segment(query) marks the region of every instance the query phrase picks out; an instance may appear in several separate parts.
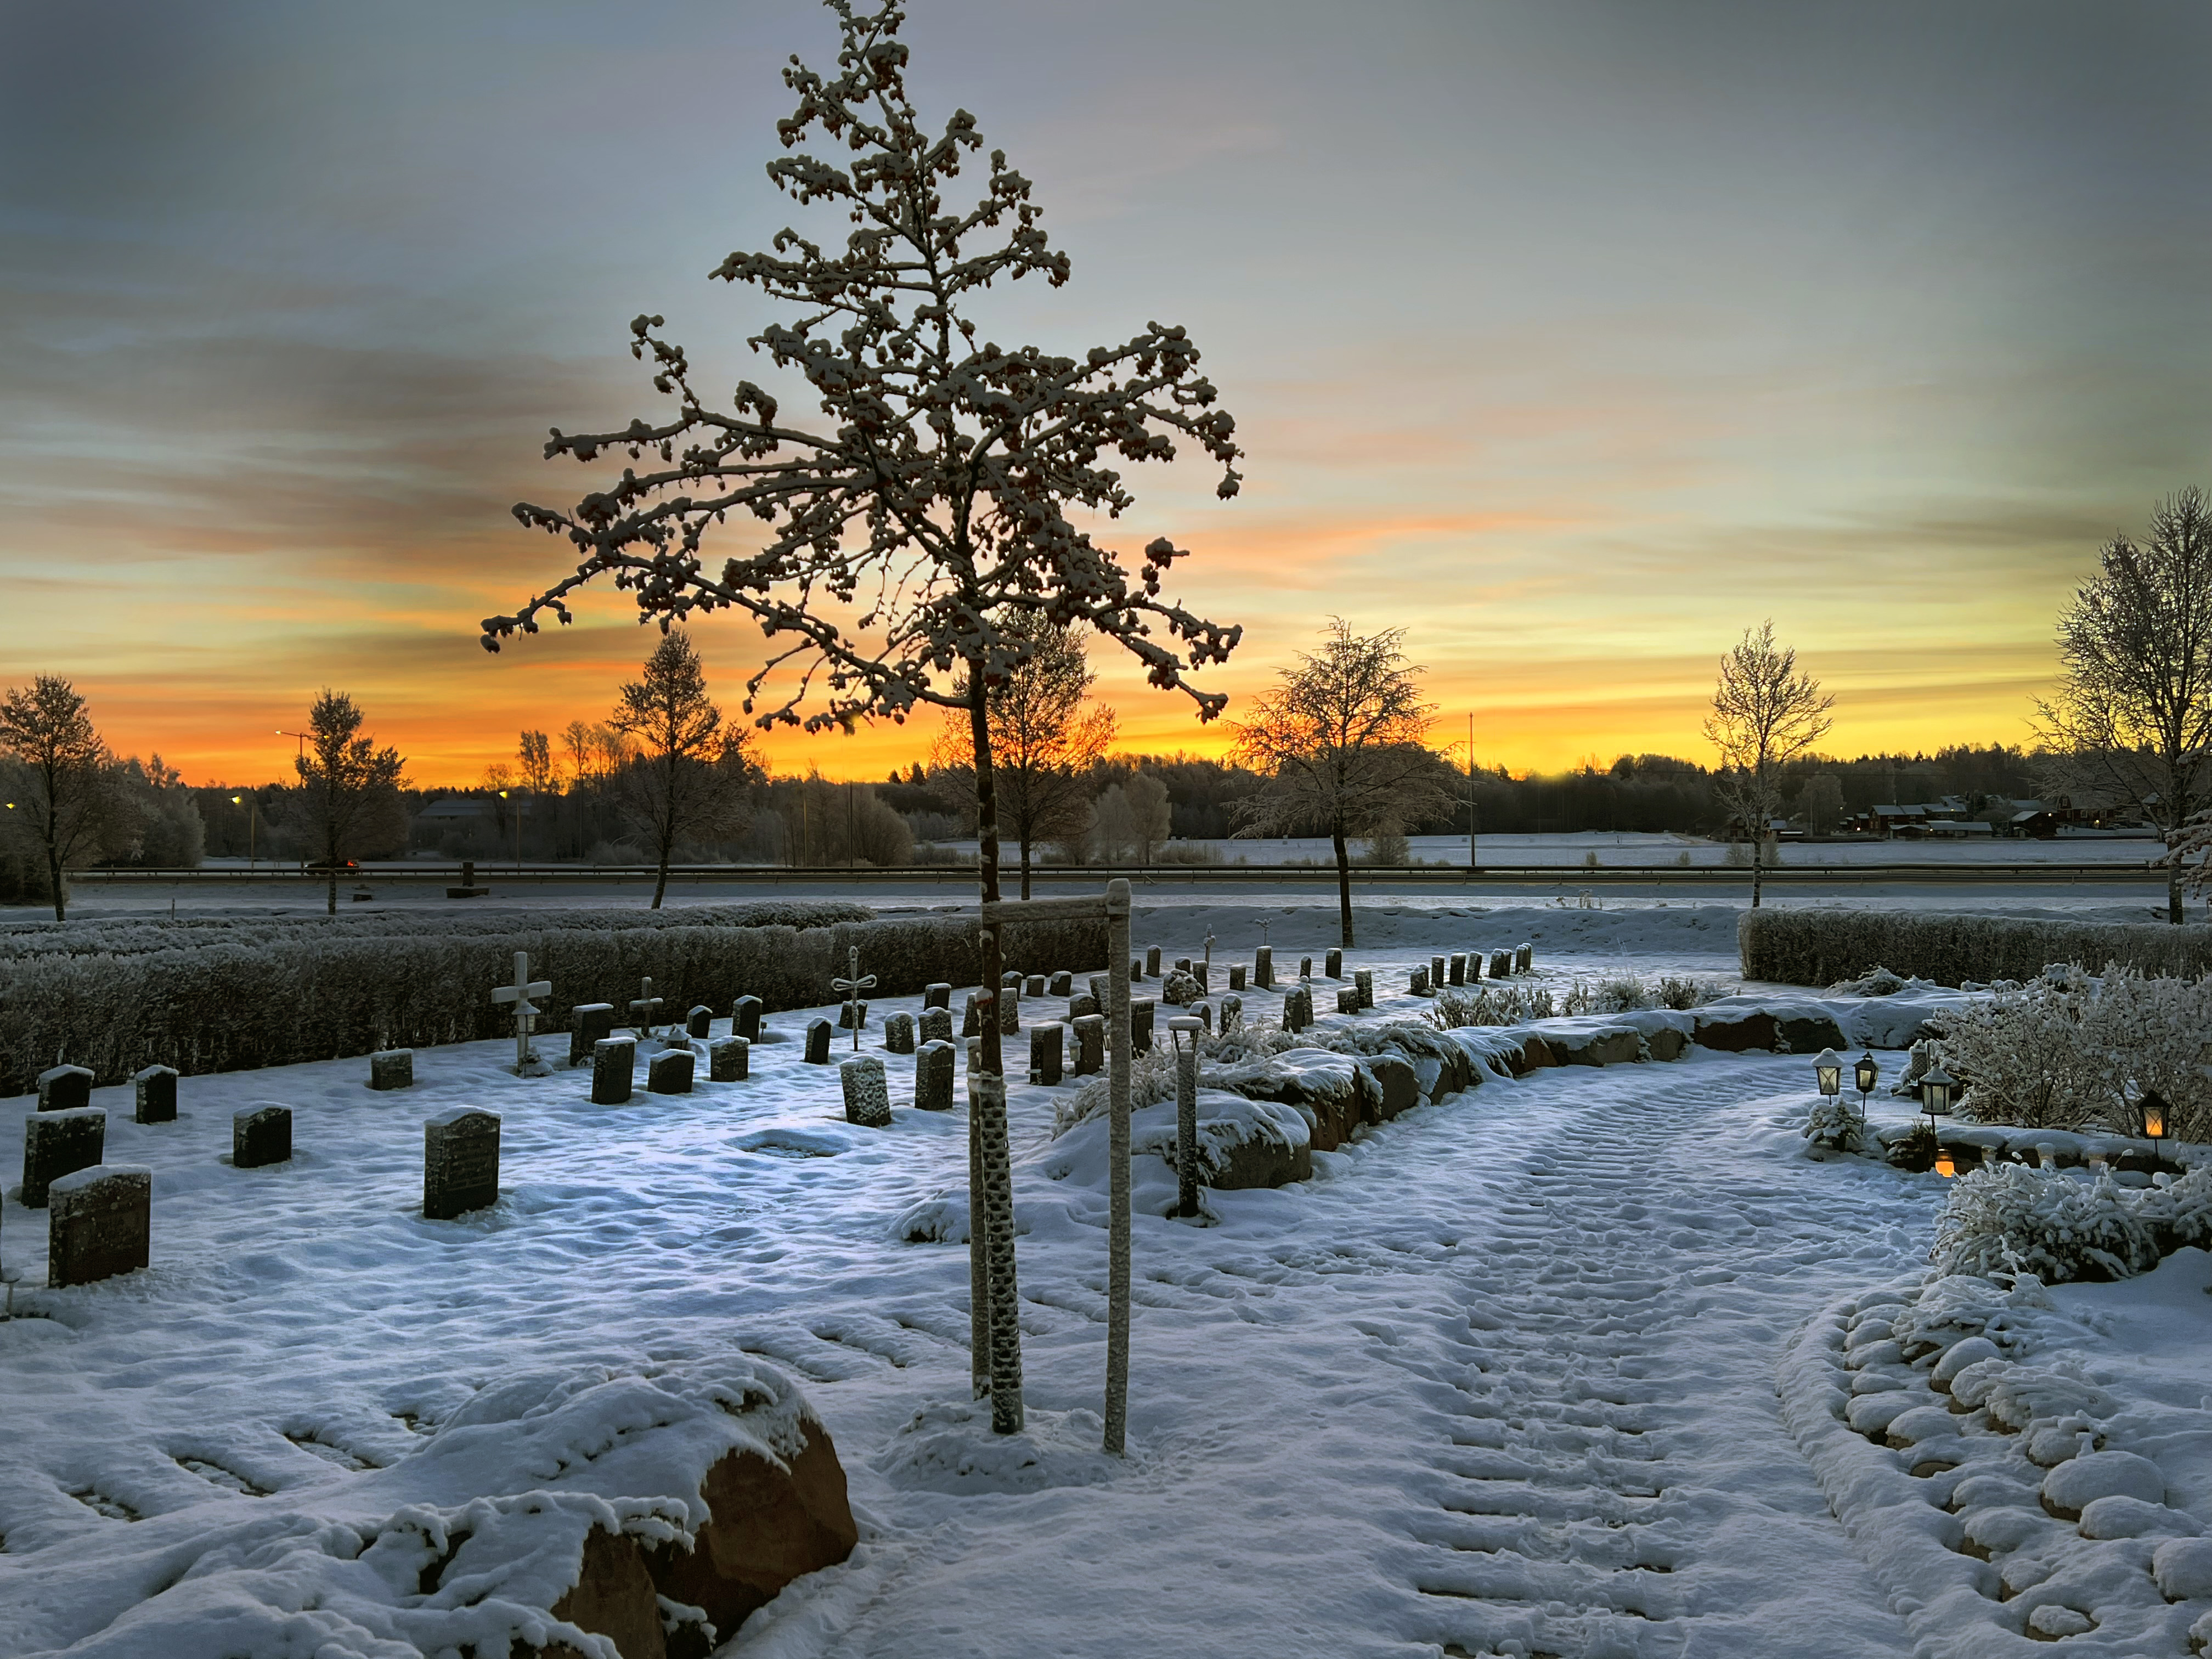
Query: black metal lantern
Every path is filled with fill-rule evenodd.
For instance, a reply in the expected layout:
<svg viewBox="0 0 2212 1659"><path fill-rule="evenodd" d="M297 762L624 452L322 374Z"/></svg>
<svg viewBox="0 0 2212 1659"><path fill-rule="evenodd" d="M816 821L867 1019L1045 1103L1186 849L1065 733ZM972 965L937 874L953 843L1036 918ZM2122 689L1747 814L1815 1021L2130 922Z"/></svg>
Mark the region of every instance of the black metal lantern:
<svg viewBox="0 0 2212 1659"><path fill-rule="evenodd" d="M1921 1078L1922 1106L1929 1118L1931 1132L1937 1116L1948 1114L1957 1081L1938 1064Z"/></svg>
<svg viewBox="0 0 2212 1659"><path fill-rule="evenodd" d="M1854 1065L1854 1082L1858 1092L1863 1097L1870 1095L1877 1085L1880 1076L1880 1066L1869 1050Z"/></svg>
<svg viewBox="0 0 2212 1659"><path fill-rule="evenodd" d="M1840 1093L1844 1062L1832 1048L1824 1048L1814 1062L1816 1082L1820 1094L1824 1097L1835 1097Z"/></svg>
<svg viewBox="0 0 2212 1659"><path fill-rule="evenodd" d="M2146 1136L2155 1144L2164 1137L2166 1132L2166 1104L2160 1095L2154 1091L2146 1091L2139 1103Z"/></svg>

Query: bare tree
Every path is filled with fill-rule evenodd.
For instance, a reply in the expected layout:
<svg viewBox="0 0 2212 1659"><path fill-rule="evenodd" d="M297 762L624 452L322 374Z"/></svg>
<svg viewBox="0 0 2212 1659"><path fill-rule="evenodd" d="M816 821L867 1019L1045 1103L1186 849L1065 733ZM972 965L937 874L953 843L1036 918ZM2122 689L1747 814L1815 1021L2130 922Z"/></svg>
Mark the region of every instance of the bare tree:
<svg viewBox="0 0 2212 1659"><path fill-rule="evenodd" d="M307 750L295 760L308 817L308 831L321 849L328 877L327 907L330 915L337 914L338 873L373 818L393 811L404 779L404 759L393 747L376 748L372 738L360 734L366 717L348 696L325 689L310 709Z"/></svg>
<svg viewBox="0 0 2212 1659"><path fill-rule="evenodd" d="M1794 649L1777 644L1771 619L1750 629L1723 659L1704 733L1720 752L1720 769L1714 775L1715 795L1749 835L1752 877L1751 905L1756 909L1761 902L1765 850L1771 819L1779 812L1783 768L1804 754L1831 728L1833 698L1823 693L1817 680L1797 672Z"/></svg>
<svg viewBox="0 0 2212 1659"><path fill-rule="evenodd" d="M1331 618L1319 651L1303 653L1258 700L1251 720L1237 726L1232 758L1263 775L1261 787L1232 809L1238 836L1259 836L1317 830L1329 834L1338 870L1341 944L1354 944L1349 842L1390 824L1413 822L1450 810L1455 800L1449 774L1425 741L1434 706L1421 700L1417 678L1425 671L1405 658L1403 629L1358 636L1342 618Z"/></svg>
<svg viewBox="0 0 2212 1659"><path fill-rule="evenodd" d="M1137 771L1124 782L1113 782L1099 793L1091 810L1091 827L1103 855L1109 863L1126 859L1148 866L1171 830L1172 820L1167 788L1160 780L1148 772Z"/></svg>
<svg viewBox="0 0 2212 1659"><path fill-rule="evenodd" d="M675 403L666 418L592 434L552 434L545 452L588 463L617 450L642 461L568 510L518 504L520 522L568 538L579 556L574 569L515 613L483 621L485 646L538 628L541 612L568 621L568 595L605 574L662 617L727 609L744 613L772 642L770 658L748 683L744 708L760 724L842 731L871 717L903 720L922 705L966 709L971 727L983 899L999 900L1000 825L987 696L1037 652L1041 633L1015 622L1089 627L1138 658L1155 686L1190 695L1201 720L1218 715L1226 699L1189 684L1188 671L1226 659L1240 635L1163 599L1162 582L1182 552L1164 537L1148 544L1136 574L1067 516L1071 506L1113 520L1134 503L1110 461L1171 461L1181 437L1221 465L1220 496L1237 493L1234 428L1182 327L1151 325L1125 343L1069 357L981 340L966 307L1000 279L1066 283L1070 262L1048 245L1028 181L994 150L981 199L966 210L948 207L943 191L982 143L971 114L957 111L939 135L925 131L904 86L903 9L830 0L843 36L834 76L793 62L783 73L799 106L777 131L788 150L817 128L847 153L845 167L800 153L769 162L769 177L799 203L830 207L850 227L834 252L787 228L769 252L732 252L714 275L755 286L793 313L750 339L781 376L803 382L824 418L811 425L783 420L775 395L742 381L725 411L703 404L684 353L649 315L631 323L633 356L652 356L655 388ZM977 1364L987 1345L994 1428L1012 1433L1023 1423L1010 1166L1001 1092L982 1091L975 1120ZM710 564L706 545L731 519L751 525L750 545ZM982 981L995 988L1002 958L996 921L984 930ZM1004 1073L996 1021L984 1022L983 1074Z"/></svg>
<svg viewBox="0 0 2212 1659"><path fill-rule="evenodd" d="M39 674L28 688L11 688L0 703L0 750L15 763L9 817L44 859L56 921L66 920L66 872L71 866L87 862L102 850L118 807L111 775L114 761L91 720L86 701L64 678Z"/></svg>
<svg viewBox="0 0 2212 1659"><path fill-rule="evenodd" d="M1033 849L1039 844L1080 835L1089 818L1089 781L1115 734L1114 712L1088 699L1097 677L1089 671L1083 641L1067 629L1025 620L1012 624L1010 630L1035 630L1034 653L986 694L987 723L1001 823L1018 848L1021 898L1030 898ZM972 733L963 712L949 715L931 760L944 786L964 811L975 811L976 799Z"/></svg>
<svg viewBox="0 0 2212 1659"><path fill-rule="evenodd" d="M743 819L744 795L758 773L745 753L742 733L723 730L721 712L708 695L702 665L683 629L671 628L647 659L640 680L623 684L610 726L639 740L643 751L623 775L633 817L651 837L658 868L651 908L661 908L674 848L680 838L720 834Z"/></svg>
<svg viewBox="0 0 2212 1659"><path fill-rule="evenodd" d="M2051 754L2045 769L2057 789L2075 798L2126 805L2144 814L2173 850L2185 823L2212 799L2212 505L2201 489L2190 487L2155 504L2143 542L2118 534L2101 549L2099 571L2077 592L2058 620L2061 677L2051 697L2038 702L2038 735ZM2185 863L2169 852L2168 921L2184 920Z"/></svg>

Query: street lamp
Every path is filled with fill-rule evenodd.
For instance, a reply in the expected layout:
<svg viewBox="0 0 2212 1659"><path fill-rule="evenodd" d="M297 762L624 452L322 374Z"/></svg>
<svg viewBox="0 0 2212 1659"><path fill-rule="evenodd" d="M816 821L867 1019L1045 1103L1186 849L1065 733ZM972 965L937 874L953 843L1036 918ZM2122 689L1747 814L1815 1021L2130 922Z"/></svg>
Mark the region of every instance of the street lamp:
<svg viewBox="0 0 2212 1659"><path fill-rule="evenodd" d="M520 872L520 792L502 788L497 792L500 799L511 801L514 833L514 860L518 877ZM857 1043L857 1026L854 1032Z"/></svg>
<svg viewBox="0 0 2212 1659"><path fill-rule="evenodd" d="M249 810L249 870L253 869L255 863L256 831L258 822L258 798L245 794L234 794L230 799L232 804L247 804Z"/></svg>
<svg viewBox="0 0 2212 1659"><path fill-rule="evenodd" d="M295 737L297 746L297 764L295 769L304 782L305 776L304 758L304 744L307 734L295 732L289 732L281 729L275 729L275 735L292 735ZM303 874L307 866L303 845L301 860L301 868Z"/></svg>

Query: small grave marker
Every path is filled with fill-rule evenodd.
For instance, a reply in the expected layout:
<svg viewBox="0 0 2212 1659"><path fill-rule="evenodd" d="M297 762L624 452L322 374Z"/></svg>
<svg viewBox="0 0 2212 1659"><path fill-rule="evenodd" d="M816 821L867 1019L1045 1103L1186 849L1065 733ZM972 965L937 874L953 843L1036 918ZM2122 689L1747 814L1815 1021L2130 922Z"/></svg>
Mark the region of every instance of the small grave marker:
<svg viewBox="0 0 2212 1659"><path fill-rule="evenodd" d="M839 1066L847 1121L860 1127L886 1127L891 1125L892 1118L884 1066L881 1059L871 1054L848 1059Z"/></svg>
<svg viewBox="0 0 2212 1659"><path fill-rule="evenodd" d="M1325 952L1324 965L1324 976L1333 979L1340 979L1343 977L1342 951L1340 948L1330 948Z"/></svg>
<svg viewBox="0 0 2212 1659"><path fill-rule="evenodd" d="M732 1013L732 1034L745 1038L750 1043L760 1041L763 1001L758 996L743 995L734 1000Z"/></svg>
<svg viewBox="0 0 2212 1659"><path fill-rule="evenodd" d="M938 1111L950 1110L954 1103L955 1051L950 1040L935 1039L924 1042L915 1056L915 1104L918 1109Z"/></svg>
<svg viewBox="0 0 2212 1659"><path fill-rule="evenodd" d="M1130 1007L1132 1048L1138 1052L1148 1051L1153 1047L1157 1003L1153 999L1133 999Z"/></svg>
<svg viewBox="0 0 2212 1659"><path fill-rule="evenodd" d="M82 1066L58 1064L38 1075L38 1111L44 1112L78 1109L88 1106L94 1073Z"/></svg>
<svg viewBox="0 0 2212 1659"><path fill-rule="evenodd" d="M1231 964L1228 969L1229 989L1233 992L1240 992L1245 988L1247 975L1245 967L1242 964Z"/></svg>
<svg viewBox="0 0 2212 1659"><path fill-rule="evenodd" d="M516 1048L515 1072L522 1076L539 1062L529 1042L538 1010L530 999L550 994L552 988L550 981L531 981L528 976L528 952L518 951L514 954L514 982L510 985L494 988L490 994L495 1004L513 1004Z"/></svg>
<svg viewBox="0 0 2212 1659"><path fill-rule="evenodd" d="M860 972L860 951L856 945L848 948L848 975L843 977L833 977L830 984L833 991L843 994L845 1000L840 1013L839 1026L852 1030L852 1047L857 1051L859 1033L866 1020L866 1004L860 1000L860 993L877 986L878 977L872 974L862 977Z"/></svg>
<svg viewBox="0 0 2212 1659"><path fill-rule="evenodd" d="M147 1267L150 1261L150 1168L98 1164L57 1178L49 1185L49 1287L58 1288L87 1284Z"/></svg>
<svg viewBox="0 0 2212 1659"><path fill-rule="evenodd" d="M1312 958L1309 957L1303 957L1300 961L1299 978L1302 981L1308 981L1312 977Z"/></svg>
<svg viewBox="0 0 2212 1659"><path fill-rule="evenodd" d="M963 1024L961 1034L963 1037L975 1037L981 1032L981 1004L986 999L985 994L969 994L965 999L963 1005Z"/></svg>
<svg viewBox="0 0 2212 1659"><path fill-rule="evenodd" d="M1355 969L1352 977L1358 994L1359 1009L1363 1011L1370 1010L1375 1006L1372 969Z"/></svg>
<svg viewBox="0 0 2212 1659"><path fill-rule="evenodd" d="M1031 1027L1029 1080L1032 1085L1056 1085L1062 1080L1065 1049L1066 1029L1060 1023L1050 1022Z"/></svg>
<svg viewBox="0 0 2212 1659"><path fill-rule="evenodd" d="M1102 1012L1100 999L1087 991L1073 996L1068 1002L1068 1018L1071 1022L1087 1016L1097 1015Z"/></svg>
<svg viewBox="0 0 2212 1659"><path fill-rule="evenodd" d="M695 1054L688 1046L684 1048L668 1048L653 1055L648 1062L647 1087L649 1092L662 1095L680 1095L692 1093L695 1073Z"/></svg>
<svg viewBox="0 0 2212 1659"><path fill-rule="evenodd" d="M1282 1029L1296 1033L1303 1031L1313 1024L1312 1000L1310 988L1303 983L1285 994L1282 1015Z"/></svg>
<svg viewBox="0 0 2212 1659"><path fill-rule="evenodd" d="M950 1009L952 988L949 983L935 982L926 987L924 995L924 1008Z"/></svg>
<svg viewBox="0 0 2212 1659"><path fill-rule="evenodd" d="M570 1037L568 1064L573 1068L592 1060L597 1042L611 1035L614 1027L615 1010L611 1003L599 1002L576 1006L572 1011L573 1024Z"/></svg>
<svg viewBox="0 0 2212 1659"><path fill-rule="evenodd" d="M50 1184L65 1176L100 1164L103 1159L106 1117L105 1109L86 1107L27 1116L25 1121L25 1142L20 1200L26 1208L46 1207Z"/></svg>
<svg viewBox="0 0 2212 1659"><path fill-rule="evenodd" d="M854 1042L856 1048L859 1030L865 1029L869 1005L864 1001L848 1001L840 1005L836 1026L841 1030L850 1029L854 1034Z"/></svg>
<svg viewBox="0 0 2212 1659"><path fill-rule="evenodd" d="M685 1023L686 1036L692 1039L703 1040L709 1036L714 1017L710 1006L700 1005L690 1009L687 1014Z"/></svg>
<svg viewBox="0 0 2212 1659"><path fill-rule="evenodd" d="M142 1125L175 1121L177 1115L178 1071L167 1066L148 1066L134 1076L135 1121Z"/></svg>
<svg viewBox="0 0 2212 1659"><path fill-rule="evenodd" d="M422 1212L427 1219L445 1220L495 1204L498 1198L501 1121L495 1115L468 1108L458 1108L426 1121L424 1127L424 1178Z"/></svg>
<svg viewBox="0 0 2212 1659"><path fill-rule="evenodd" d="M902 1054L910 1054L915 1052L916 1046L915 1018L912 1014L902 1012L888 1016L884 1024L884 1045L888 1052Z"/></svg>
<svg viewBox="0 0 2212 1659"><path fill-rule="evenodd" d="M599 1039L594 1045L591 1097L592 1103L610 1105L627 1103L632 1097L637 1040L628 1035Z"/></svg>
<svg viewBox="0 0 2212 1659"><path fill-rule="evenodd" d="M1337 987L1335 994L1337 1012L1341 1015L1356 1015L1359 1011L1358 992L1356 987L1349 985Z"/></svg>
<svg viewBox="0 0 2212 1659"><path fill-rule="evenodd" d="M1243 1005L1242 996L1229 994L1223 998L1220 1009L1220 1030L1224 1036L1242 1026Z"/></svg>
<svg viewBox="0 0 2212 1659"><path fill-rule="evenodd" d="M951 1018L948 1008L940 1005L924 1008L916 1024L921 1042L942 1041L950 1043L953 1036Z"/></svg>
<svg viewBox="0 0 2212 1659"><path fill-rule="evenodd" d="M1047 994L1047 976L1042 975L1028 975L1024 983L1024 994L1030 998L1039 998Z"/></svg>
<svg viewBox="0 0 2212 1659"><path fill-rule="evenodd" d="M413 1085L413 1051L409 1049L380 1051L371 1054L368 1087L373 1091L386 1091L410 1088Z"/></svg>
<svg viewBox="0 0 2212 1659"><path fill-rule="evenodd" d="M1470 985L1479 983L1482 976L1483 956L1480 951L1471 951L1466 953L1467 981Z"/></svg>
<svg viewBox="0 0 2212 1659"><path fill-rule="evenodd" d="M1275 982L1273 972L1271 946L1264 944L1256 949L1254 975L1254 982L1260 989L1273 989Z"/></svg>
<svg viewBox="0 0 2212 1659"><path fill-rule="evenodd" d="M1147 977L1157 978L1160 972L1162 953L1158 946L1147 947L1145 957L1145 973Z"/></svg>
<svg viewBox="0 0 2212 1659"><path fill-rule="evenodd" d="M832 1030L830 1023L826 1018L817 1018L808 1024L805 1035L804 1058L805 1063L821 1065L829 1064Z"/></svg>
<svg viewBox="0 0 2212 1659"><path fill-rule="evenodd" d="M1455 987L1463 986L1466 982L1467 955L1463 952L1455 952L1449 957L1447 967L1449 984Z"/></svg>
<svg viewBox="0 0 2212 1659"><path fill-rule="evenodd" d="M749 1078L750 1042L742 1036L732 1035L709 1040L708 1046L710 1080L719 1082L745 1080Z"/></svg>
<svg viewBox="0 0 2212 1659"><path fill-rule="evenodd" d="M1492 981L1509 977L1512 971L1512 952L1505 951L1498 951L1492 952L1490 959L1489 976Z"/></svg>
<svg viewBox="0 0 2212 1659"><path fill-rule="evenodd" d="M1048 982L1048 994L1056 997L1066 997L1073 994L1073 974L1066 970L1060 970L1051 975Z"/></svg>
<svg viewBox="0 0 2212 1659"><path fill-rule="evenodd" d="M1073 1023L1076 1043L1076 1054L1073 1073L1079 1076L1095 1074L1103 1068L1104 1061L1104 1018L1096 1013L1079 1017Z"/></svg>
<svg viewBox="0 0 2212 1659"><path fill-rule="evenodd" d="M1409 971L1409 994L1415 995L1424 995L1429 992L1429 969L1424 966L1414 966Z"/></svg>
<svg viewBox="0 0 2212 1659"><path fill-rule="evenodd" d="M655 1034L656 1014L665 1000L653 993L653 981L649 975L641 979L640 997L632 1000L628 1006L631 1024L646 1039L652 1039Z"/></svg>
<svg viewBox="0 0 2212 1659"><path fill-rule="evenodd" d="M1524 942L1517 947L1515 957L1515 968L1516 972L1524 973L1530 971L1533 965L1533 946L1531 943Z"/></svg>
<svg viewBox="0 0 2212 1659"><path fill-rule="evenodd" d="M293 1156L293 1114L290 1108L271 1103L234 1114L233 1165L243 1169L266 1167L290 1161Z"/></svg>
<svg viewBox="0 0 2212 1659"><path fill-rule="evenodd" d="M1442 956L1431 957L1428 969L1427 984L1431 990L1441 988L1445 984L1446 958Z"/></svg>

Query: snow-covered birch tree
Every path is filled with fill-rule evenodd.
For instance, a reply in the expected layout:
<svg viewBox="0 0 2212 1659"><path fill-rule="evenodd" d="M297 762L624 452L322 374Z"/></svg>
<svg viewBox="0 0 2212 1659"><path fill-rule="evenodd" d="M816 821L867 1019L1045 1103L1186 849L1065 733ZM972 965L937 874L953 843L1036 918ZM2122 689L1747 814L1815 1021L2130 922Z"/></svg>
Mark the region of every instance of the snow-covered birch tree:
<svg viewBox="0 0 2212 1659"><path fill-rule="evenodd" d="M1068 357L985 337L973 312L992 284L1038 276L1055 289L1070 277L1069 258L1049 246L1029 180L994 149L973 205L951 206L947 189L984 149L974 116L957 110L938 133L926 130L904 85L903 9L827 0L842 33L835 72L823 76L794 58L782 74L799 102L777 133L788 154L768 163L769 179L798 204L841 216L848 228L840 247L786 228L767 252L732 252L712 275L755 288L783 312L748 342L786 381L802 381L820 419L790 417L770 390L741 380L725 407L711 407L659 316L635 319L630 345L668 405L659 417L594 434L551 434L547 457L627 459L619 476L567 508L519 503L518 520L569 542L575 568L514 612L482 623L486 647L569 614L569 596L605 577L662 624L726 609L750 618L768 639L767 659L748 683L744 709L758 724L833 732L878 717L902 721L925 706L966 709L975 771L982 898L999 899L999 831L987 697L1036 650L1037 624L1091 629L1137 657L1152 685L1188 695L1201 721L1218 714L1226 698L1193 685L1190 671L1226 659L1240 631L1194 615L1162 593L1180 549L1158 537L1129 564L1088 527L1132 506L1119 464L1172 460L1187 441L1222 468L1218 495L1233 497L1240 483L1234 428L1182 326L1151 324L1126 341ZM1006 1125L988 1103L974 1124L982 1182L971 1231L987 1253L994 1426L1008 1433L1021 1426L1020 1357ZM986 929L982 981L995 988L1002 960L997 928ZM1003 1074L996 1021L984 1022L985 1072ZM844 149L842 165L798 150L815 132Z"/></svg>

